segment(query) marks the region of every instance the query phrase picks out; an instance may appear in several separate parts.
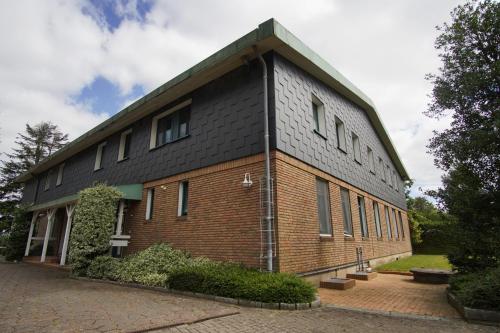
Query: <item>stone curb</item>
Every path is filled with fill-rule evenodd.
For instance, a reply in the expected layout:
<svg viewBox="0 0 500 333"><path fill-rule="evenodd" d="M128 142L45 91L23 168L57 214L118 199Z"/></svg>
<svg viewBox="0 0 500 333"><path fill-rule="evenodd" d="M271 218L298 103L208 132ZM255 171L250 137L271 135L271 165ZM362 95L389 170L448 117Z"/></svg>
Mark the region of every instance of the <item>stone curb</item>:
<svg viewBox="0 0 500 333"><path fill-rule="evenodd" d="M309 303L270 303L225 297L192 292L159 287L147 286L133 283L117 282L118 281L105 280L71 276L72 279L90 282L109 284L133 288L156 291L184 296L205 299L230 304L256 308L280 310L306 310L321 307L321 302L319 297L317 294L314 301Z"/></svg>
<svg viewBox="0 0 500 333"><path fill-rule="evenodd" d="M376 271L377 273L384 274L386 274L401 275L406 276L413 276L413 273L409 272L393 271Z"/></svg>
<svg viewBox="0 0 500 333"><path fill-rule="evenodd" d="M449 304L456 309L465 320L469 322L480 324L500 326L500 311L495 311L479 309L471 308L463 305L459 299L452 293L447 289L447 299Z"/></svg>

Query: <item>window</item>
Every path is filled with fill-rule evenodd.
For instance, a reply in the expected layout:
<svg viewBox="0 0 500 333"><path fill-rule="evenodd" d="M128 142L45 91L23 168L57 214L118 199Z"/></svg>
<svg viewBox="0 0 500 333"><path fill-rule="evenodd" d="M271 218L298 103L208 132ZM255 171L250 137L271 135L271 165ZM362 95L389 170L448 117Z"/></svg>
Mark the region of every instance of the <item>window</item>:
<svg viewBox="0 0 500 333"><path fill-rule="evenodd" d="M398 239L399 239L399 229L398 224L396 218L396 213L394 207L392 210L392 219L394 223L395 227L394 230L395 238Z"/></svg>
<svg viewBox="0 0 500 333"><path fill-rule="evenodd" d="M44 191L46 191L50 189L50 184L51 172L52 174L51 170L49 170L46 175L44 187Z"/></svg>
<svg viewBox="0 0 500 333"><path fill-rule="evenodd" d="M183 181L179 183L179 187L178 206L178 216L187 216L188 212L188 181Z"/></svg>
<svg viewBox="0 0 500 333"><path fill-rule="evenodd" d="M365 205L364 197L360 196L357 197L359 214L360 218L361 230L362 237L369 237L368 227L367 222L366 216Z"/></svg>
<svg viewBox="0 0 500 333"><path fill-rule="evenodd" d="M386 179L389 186L392 187L392 180L390 166L388 165L386 165Z"/></svg>
<svg viewBox="0 0 500 333"><path fill-rule="evenodd" d="M324 105L320 100L313 95L312 98L312 108L314 124L314 129L315 131L323 136L326 136L326 123Z"/></svg>
<svg viewBox="0 0 500 333"><path fill-rule="evenodd" d="M385 174L385 170L384 163L382 159L382 158L379 157L379 166L381 179L384 183L386 181Z"/></svg>
<svg viewBox="0 0 500 333"><path fill-rule="evenodd" d="M356 134L352 133L352 140L354 156L354 160L359 163L361 164L361 153L360 142L359 138Z"/></svg>
<svg viewBox="0 0 500 333"><path fill-rule="evenodd" d="M342 208L344 224L344 235L353 236L352 221L351 213L350 200L349 192L346 188L341 188L341 194Z"/></svg>
<svg viewBox="0 0 500 333"><path fill-rule="evenodd" d="M187 136L189 133L190 109L191 99L184 102L152 118L152 126L150 142L150 149L156 148L165 144Z"/></svg>
<svg viewBox="0 0 500 333"><path fill-rule="evenodd" d="M391 225L390 221L389 210L387 206L385 206L385 215L386 225L387 229L388 239L392 239L392 234Z"/></svg>
<svg viewBox="0 0 500 333"><path fill-rule="evenodd" d="M336 136L337 140L337 147L343 151L346 152L346 143L345 132L345 128L344 124L339 118L335 117Z"/></svg>
<svg viewBox="0 0 500 333"><path fill-rule="evenodd" d="M104 143L100 143L97 147L96 160L95 159L94 171L100 170L102 167L102 160L104 155L104 151L106 144L106 142L102 142Z"/></svg>
<svg viewBox="0 0 500 333"><path fill-rule="evenodd" d="M145 215L146 220L151 220L153 216L154 200L155 189L153 188L149 188L147 191L146 213L146 217Z"/></svg>
<svg viewBox="0 0 500 333"><path fill-rule="evenodd" d="M374 217L376 229L376 233L378 238L380 238L382 237L382 233L380 219L380 215L378 203L374 201L373 204Z"/></svg>
<svg viewBox="0 0 500 333"><path fill-rule="evenodd" d="M397 179L397 175L395 170L393 170L393 185L395 190L398 191L399 191L398 183Z"/></svg>
<svg viewBox="0 0 500 333"><path fill-rule="evenodd" d="M121 161L129 158L130 148L131 137L132 129L130 129L123 132L122 133L120 139L120 143L118 157L118 161Z"/></svg>
<svg viewBox="0 0 500 333"><path fill-rule="evenodd" d="M402 238L405 238L405 233L403 224L401 211L398 211L398 215L400 227Z"/></svg>
<svg viewBox="0 0 500 333"><path fill-rule="evenodd" d="M369 169L372 174L375 174L375 168L374 155L372 149L369 147L367 147L367 153L369 165Z"/></svg>
<svg viewBox="0 0 500 333"><path fill-rule="evenodd" d="M328 182L322 179L317 178L316 182L317 190L317 197L318 213L320 228L320 235L328 235L328 236L332 235L332 230L330 218L330 204L329 193Z"/></svg>
<svg viewBox="0 0 500 333"><path fill-rule="evenodd" d="M56 186L58 186L62 184L63 177L63 173L65 164L63 163L59 165L58 169L58 173L56 182Z"/></svg>

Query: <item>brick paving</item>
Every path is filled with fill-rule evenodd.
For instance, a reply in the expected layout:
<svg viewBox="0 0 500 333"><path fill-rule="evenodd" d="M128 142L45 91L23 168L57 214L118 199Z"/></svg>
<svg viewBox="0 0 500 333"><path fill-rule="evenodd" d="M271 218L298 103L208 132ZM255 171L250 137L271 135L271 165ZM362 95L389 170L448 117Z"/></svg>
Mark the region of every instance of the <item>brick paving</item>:
<svg viewBox="0 0 500 333"><path fill-rule="evenodd" d="M335 290L320 288L319 292L322 302L344 307L403 313L428 316L433 316L451 318L460 318L458 312L448 304L445 291L447 285L441 285L423 284L414 282L412 276L408 276L387 274L379 274L375 279L368 281L356 281L356 285L353 289L345 290Z"/></svg>
<svg viewBox="0 0 500 333"><path fill-rule="evenodd" d="M460 320L452 319L430 320L381 315L342 310L326 306L319 309L303 311L278 311L237 307L211 301L118 286L70 279L65 272L52 269L24 264L0 264L0 332L140 332L149 331L169 333L218 332L316 332L381 332L385 333L398 332L427 333L432 332L455 333L476 332L481 333L500 332L496 327L472 325Z"/></svg>

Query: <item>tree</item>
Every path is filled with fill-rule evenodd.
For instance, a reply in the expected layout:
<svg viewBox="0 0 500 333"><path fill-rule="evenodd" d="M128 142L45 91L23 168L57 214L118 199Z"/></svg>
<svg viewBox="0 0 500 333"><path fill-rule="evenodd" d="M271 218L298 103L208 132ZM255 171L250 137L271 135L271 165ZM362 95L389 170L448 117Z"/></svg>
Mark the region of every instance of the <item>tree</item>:
<svg viewBox="0 0 500 333"><path fill-rule="evenodd" d="M12 154L6 154L9 159L2 162L0 169L0 216L6 226L10 226L15 208L18 207L21 199L22 185L16 182L15 179L22 174L62 147L67 141L68 135L61 132L57 126L49 122L42 122L33 126L26 124L25 133L18 133L16 145L12 150Z"/></svg>
<svg viewBox="0 0 500 333"><path fill-rule="evenodd" d="M14 209L14 216L11 229L7 240L5 256L6 260L12 261L16 261L21 260L24 255L26 245L28 237L28 233L30 228L30 221L27 217L27 213L25 209L20 207Z"/></svg>
<svg viewBox="0 0 500 333"><path fill-rule="evenodd" d="M454 234L455 248L449 255L450 262L461 271L481 270L500 264L500 247L496 238L500 228L499 186L500 174L500 101L500 3L489 0L479 2L473 1L457 7L451 13L452 22L437 28L441 33L436 40L435 46L440 52L439 57L443 61L438 73L426 76L433 85L432 98L426 116L438 118L451 115L450 129L435 133L428 146L435 159L435 165L445 171L442 188L430 193L435 196L441 206L458 219Z"/></svg>

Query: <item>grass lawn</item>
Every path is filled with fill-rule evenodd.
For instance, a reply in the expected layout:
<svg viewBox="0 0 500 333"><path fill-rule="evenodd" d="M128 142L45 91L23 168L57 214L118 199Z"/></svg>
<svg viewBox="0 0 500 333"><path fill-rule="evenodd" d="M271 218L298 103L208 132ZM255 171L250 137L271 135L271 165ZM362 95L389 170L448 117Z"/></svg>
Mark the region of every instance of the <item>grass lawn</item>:
<svg viewBox="0 0 500 333"><path fill-rule="evenodd" d="M413 256L405 258L389 263L376 267L376 271L399 271L403 272L408 271L412 268L426 268L443 269L450 270L451 267L445 255L414 255Z"/></svg>

